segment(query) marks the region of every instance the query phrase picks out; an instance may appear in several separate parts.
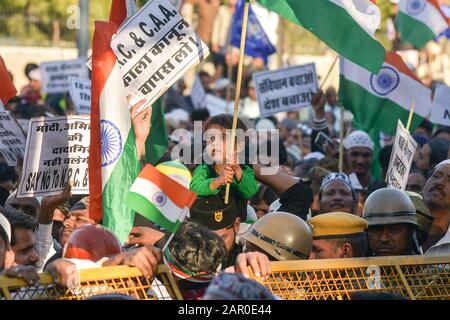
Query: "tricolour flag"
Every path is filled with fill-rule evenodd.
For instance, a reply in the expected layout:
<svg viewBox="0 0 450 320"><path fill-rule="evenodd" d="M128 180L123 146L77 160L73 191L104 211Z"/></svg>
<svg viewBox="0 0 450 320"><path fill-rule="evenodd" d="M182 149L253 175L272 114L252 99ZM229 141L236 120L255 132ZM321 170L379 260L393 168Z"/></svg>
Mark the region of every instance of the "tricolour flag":
<svg viewBox="0 0 450 320"><path fill-rule="evenodd" d="M342 104L353 113L355 125L359 129L367 131L374 130L380 130L385 133L395 135L398 118L406 125L412 103L415 105L413 121L409 130L413 130L429 115L431 106L431 92L406 65L400 56L393 52L389 52L379 73L374 74L350 61L341 57L340 84L339 93Z"/></svg>
<svg viewBox="0 0 450 320"><path fill-rule="evenodd" d="M174 234L186 216L188 210L193 204L196 198L196 194L183 186L171 178L162 173L151 165L147 164L144 168L134 182L124 199L124 203L134 210L148 219L164 228Z"/></svg>
<svg viewBox="0 0 450 320"><path fill-rule="evenodd" d="M256 0L263 6L277 13L284 18L307 29L333 49L346 58L372 72L377 73L383 63L385 55L385 49L374 37L376 31L380 24L381 18L381 14L379 8L374 4L368 0L354 0L352 1L342 0Z"/></svg>
<svg viewBox="0 0 450 320"><path fill-rule="evenodd" d="M397 18L397 28L400 34L402 40L412 43L415 47L420 48L424 47L427 42L434 39L449 27L449 21L440 8L439 3L435 0L400 0Z"/></svg>
<svg viewBox="0 0 450 320"><path fill-rule="evenodd" d="M13 84L8 72L6 66L2 57L0 55L0 106L6 105L10 99L14 97L16 95L17 91Z"/></svg>
<svg viewBox="0 0 450 320"><path fill-rule="evenodd" d="M102 22L96 21L93 42L92 67L91 118L91 139L89 165L90 197L90 217L99 222L114 232L123 243L127 239L134 222L134 212L123 203L123 198L139 173L140 165L137 153L134 132L124 86L116 57L110 46L111 39L117 29L117 24L110 22Z"/></svg>
<svg viewBox="0 0 450 320"><path fill-rule="evenodd" d="M140 159L138 159L134 132L122 77L116 57L110 46L112 37L127 16L127 1L133 2L128 0L113 0L111 9L110 22L96 22L93 43L92 67L91 106L91 140L89 164L90 197L89 216L97 222L100 222L115 233L122 242L125 242L134 223L134 212L123 203L123 198L140 172ZM146 154L152 161L156 161L165 151L164 144L169 145L166 136L164 115L162 109L162 104L158 104L157 108L152 111L152 128L146 143ZM152 144L152 140L157 142Z"/></svg>

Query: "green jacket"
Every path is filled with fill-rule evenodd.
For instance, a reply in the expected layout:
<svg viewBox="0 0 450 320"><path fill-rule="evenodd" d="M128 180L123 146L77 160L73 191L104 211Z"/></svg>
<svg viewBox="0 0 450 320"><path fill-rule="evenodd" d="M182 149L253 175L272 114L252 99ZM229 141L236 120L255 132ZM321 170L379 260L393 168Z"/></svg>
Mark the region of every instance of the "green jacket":
<svg viewBox="0 0 450 320"><path fill-rule="evenodd" d="M214 195L218 194L221 188L225 188L225 186L214 190L210 190L210 185L214 179L218 177L218 176L213 167L206 164L201 164L195 169L190 185L190 189L194 192L199 196L207 196ZM241 166L242 170L242 175L240 183L235 178L231 186L234 190L237 190L242 197L248 200L255 195L258 189L257 183L255 179L254 171L247 165Z"/></svg>

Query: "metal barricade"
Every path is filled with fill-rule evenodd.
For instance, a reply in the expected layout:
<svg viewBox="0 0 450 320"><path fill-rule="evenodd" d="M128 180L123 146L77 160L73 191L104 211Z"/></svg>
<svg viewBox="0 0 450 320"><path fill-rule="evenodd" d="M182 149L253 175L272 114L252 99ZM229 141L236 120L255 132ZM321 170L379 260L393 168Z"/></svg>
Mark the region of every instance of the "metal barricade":
<svg viewBox="0 0 450 320"><path fill-rule="evenodd" d="M438 299L450 299L450 257L402 256L396 257L383 257L321 260L287 261L272 263L272 274L264 281L258 280L280 298L290 300L342 300L351 299L353 293L370 292L384 292L399 295L413 300Z"/></svg>
<svg viewBox="0 0 450 320"><path fill-rule="evenodd" d="M398 257L384 257L272 262L272 273L266 280L256 279L283 300L342 300L351 299L353 294L359 292L382 292L396 294L413 300L438 299L450 299L450 257L402 256ZM70 289L57 287L49 274L40 274L40 285L36 287L28 286L23 280L0 276L0 300L22 300L39 299L80 300L99 295L110 294L122 294L135 299L152 300L183 299L171 271L163 264L154 279L144 278L138 269L122 266L80 270L79 285Z"/></svg>
<svg viewBox="0 0 450 320"><path fill-rule="evenodd" d="M4 299L9 300L32 300L36 299L65 300L82 300L96 295L113 294L120 294L141 300L162 300L183 299L172 274L165 265L159 267L158 272L154 279L144 278L138 269L122 266L80 270L79 279L79 284L69 289L56 286L51 276L45 273L40 275L40 286L27 286L23 280L4 276L0 276L0 300Z"/></svg>

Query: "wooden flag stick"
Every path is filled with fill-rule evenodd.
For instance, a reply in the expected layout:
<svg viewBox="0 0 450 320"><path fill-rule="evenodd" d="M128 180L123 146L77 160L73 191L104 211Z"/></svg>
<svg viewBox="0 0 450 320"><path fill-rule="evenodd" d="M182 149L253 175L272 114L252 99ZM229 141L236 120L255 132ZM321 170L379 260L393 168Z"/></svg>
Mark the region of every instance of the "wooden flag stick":
<svg viewBox="0 0 450 320"><path fill-rule="evenodd" d="M322 90L328 79L331 74L332 71L339 57L339 55L337 55L334 60L325 77L320 86L320 90Z"/></svg>
<svg viewBox="0 0 450 320"><path fill-rule="evenodd" d="M238 112L241 89L243 71L244 55L245 51L246 37L248 21L248 17L250 0L246 0L244 6L243 21L242 26L239 57L237 79L235 97L235 101L233 119L230 146L227 150L227 154L233 154L234 148L235 146L236 132L238 117ZM230 184L226 184L225 203L226 204L230 203L229 202Z"/></svg>
<svg viewBox="0 0 450 320"><path fill-rule="evenodd" d="M409 115L407 124L406 129L407 130L409 131L413 116L415 107L414 99L412 102L411 109Z"/></svg>

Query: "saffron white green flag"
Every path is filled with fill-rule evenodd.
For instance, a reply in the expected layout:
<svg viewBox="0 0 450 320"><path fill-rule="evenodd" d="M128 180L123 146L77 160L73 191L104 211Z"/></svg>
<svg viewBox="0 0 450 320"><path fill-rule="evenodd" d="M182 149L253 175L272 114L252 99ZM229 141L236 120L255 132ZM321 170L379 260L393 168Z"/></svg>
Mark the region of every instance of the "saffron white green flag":
<svg viewBox="0 0 450 320"><path fill-rule="evenodd" d="M379 73L375 74L342 57L340 62L340 84L339 93L342 104L353 113L355 125L357 128L368 132L373 129L379 130L387 134L395 135L397 124L399 119L406 124L413 102L415 106L413 119L410 130L414 130L430 113L431 103L431 92L406 65L400 56L392 52L388 52L384 63Z"/></svg>
<svg viewBox="0 0 450 320"><path fill-rule="evenodd" d="M377 73L384 61L385 51L384 47L374 38L375 32L379 27L381 19L381 14L379 8L369 0L257 0L258 3L270 10L275 12L284 18L307 29L315 35L330 47L346 58L372 72Z"/></svg>
<svg viewBox="0 0 450 320"><path fill-rule="evenodd" d="M197 195L173 179L158 170L148 163L144 168L134 182L124 199L124 203L131 208L148 219L174 234L187 215L187 211L193 204Z"/></svg>
<svg viewBox="0 0 450 320"><path fill-rule="evenodd" d="M449 27L449 22L447 18L440 8L437 0L400 0L398 8L397 23L398 30L402 40L412 43L415 47L420 48L424 47L426 43L435 38Z"/></svg>

